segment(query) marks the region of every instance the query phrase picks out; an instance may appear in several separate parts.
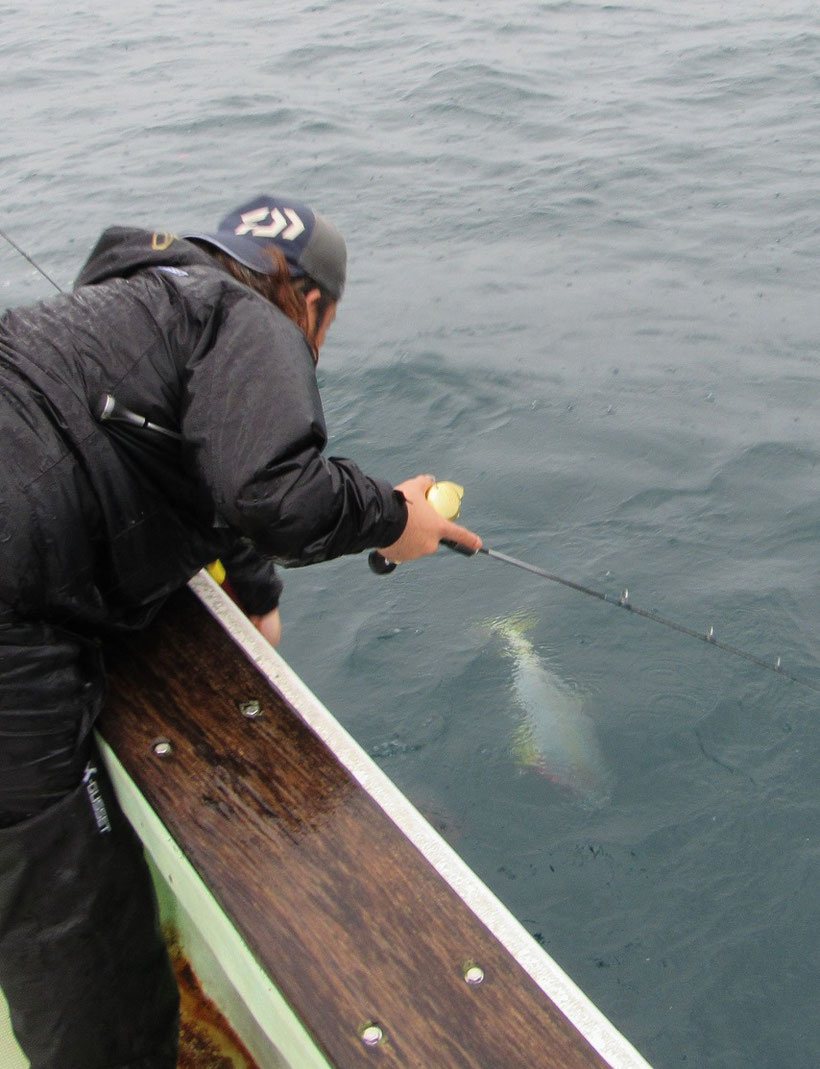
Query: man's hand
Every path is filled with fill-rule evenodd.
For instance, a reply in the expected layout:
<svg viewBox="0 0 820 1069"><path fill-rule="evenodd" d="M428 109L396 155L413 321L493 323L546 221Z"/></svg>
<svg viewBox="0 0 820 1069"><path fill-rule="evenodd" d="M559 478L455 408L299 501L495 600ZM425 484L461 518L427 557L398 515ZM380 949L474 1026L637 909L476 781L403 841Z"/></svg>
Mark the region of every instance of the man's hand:
<svg viewBox="0 0 820 1069"><path fill-rule="evenodd" d="M465 528L441 517L426 498L426 492L435 481L430 475L420 475L399 484L396 488L404 494L407 503L408 519L405 528L398 540L390 546L379 549L380 554L389 561L396 563L412 560L437 551L440 541L446 539L460 543L476 553L482 544L479 536Z"/></svg>
<svg viewBox="0 0 820 1069"><path fill-rule="evenodd" d="M250 620L268 642L274 647L278 646L282 634L281 620L278 607L264 615L248 615Z"/></svg>

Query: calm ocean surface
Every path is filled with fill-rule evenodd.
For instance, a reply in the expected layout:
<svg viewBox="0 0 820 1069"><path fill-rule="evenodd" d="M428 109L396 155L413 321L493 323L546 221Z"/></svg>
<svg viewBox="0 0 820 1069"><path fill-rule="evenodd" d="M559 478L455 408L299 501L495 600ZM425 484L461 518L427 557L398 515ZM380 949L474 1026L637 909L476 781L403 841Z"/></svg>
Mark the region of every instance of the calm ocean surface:
<svg viewBox="0 0 820 1069"><path fill-rule="evenodd" d="M68 285L101 228L114 222L172 229L208 226L245 197L273 189L304 196L338 222L348 239L351 264L347 294L320 365L332 450L393 481L424 470L465 484L464 518L491 546L570 579L675 619L820 684L818 538L820 534L820 304L815 293L820 247L820 13L814 3L776 0L468 3L464 0L192 3L0 2L3 209L0 224L63 285ZM287 574L283 655L541 943L655 1067L815 1067L819 1064L820 702L816 691L614 607L485 558L442 553L379 580L359 557ZM0 243L0 305L48 296L49 283ZM509 620L523 621L517 654L503 637Z"/></svg>

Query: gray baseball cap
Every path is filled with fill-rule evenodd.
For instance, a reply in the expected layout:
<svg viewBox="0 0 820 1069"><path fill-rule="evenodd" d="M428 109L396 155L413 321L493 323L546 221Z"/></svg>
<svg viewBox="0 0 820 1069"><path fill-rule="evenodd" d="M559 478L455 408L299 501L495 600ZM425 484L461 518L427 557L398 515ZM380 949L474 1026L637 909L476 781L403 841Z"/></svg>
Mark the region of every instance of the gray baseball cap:
<svg viewBox="0 0 820 1069"><path fill-rule="evenodd" d="M206 242L222 250L239 262L256 271L267 274L272 272L272 262L265 254L265 248L277 247L284 255L292 278L309 276L335 300L339 300L343 294L346 272L346 245L338 229L328 220L303 203L280 195L262 195L235 209L220 222L216 231L182 234L184 238Z"/></svg>

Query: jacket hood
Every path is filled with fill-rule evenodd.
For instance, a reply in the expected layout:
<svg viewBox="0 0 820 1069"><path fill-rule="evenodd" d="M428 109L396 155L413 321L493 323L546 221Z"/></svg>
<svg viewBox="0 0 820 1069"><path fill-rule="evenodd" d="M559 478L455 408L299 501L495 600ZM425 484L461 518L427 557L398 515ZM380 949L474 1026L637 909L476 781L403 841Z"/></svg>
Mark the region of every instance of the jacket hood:
<svg viewBox="0 0 820 1069"><path fill-rule="evenodd" d="M213 265L213 261L209 255L190 242L169 233L148 231L134 228L112 227L104 231L74 283L75 288L85 285L98 283L114 277L127 277L135 272L148 268L160 266L184 268L196 264Z"/></svg>

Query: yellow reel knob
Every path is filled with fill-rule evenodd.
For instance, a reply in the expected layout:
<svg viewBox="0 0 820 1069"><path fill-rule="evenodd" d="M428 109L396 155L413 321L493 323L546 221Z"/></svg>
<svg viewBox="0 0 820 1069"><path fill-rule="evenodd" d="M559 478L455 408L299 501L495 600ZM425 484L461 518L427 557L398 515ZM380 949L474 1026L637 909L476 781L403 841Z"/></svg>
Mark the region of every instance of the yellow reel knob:
<svg viewBox="0 0 820 1069"><path fill-rule="evenodd" d="M221 561L218 559L207 565L207 570L214 579L220 586L224 584L226 577L226 571Z"/></svg>
<svg viewBox="0 0 820 1069"><path fill-rule="evenodd" d="M464 493L464 488L456 483L444 481L434 483L426 493L426 498L440 516L447 520L454 520L459 517L461 503Z"/></svg>

